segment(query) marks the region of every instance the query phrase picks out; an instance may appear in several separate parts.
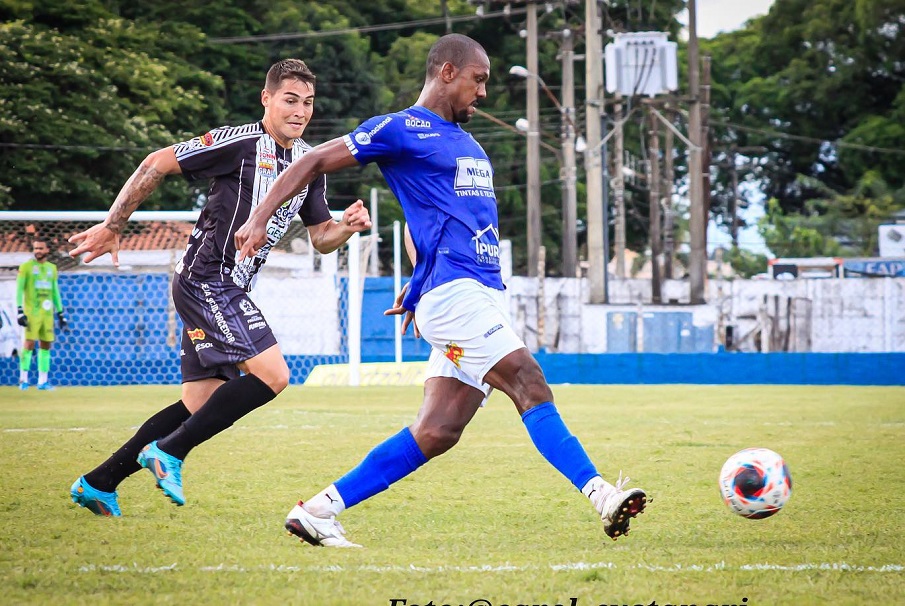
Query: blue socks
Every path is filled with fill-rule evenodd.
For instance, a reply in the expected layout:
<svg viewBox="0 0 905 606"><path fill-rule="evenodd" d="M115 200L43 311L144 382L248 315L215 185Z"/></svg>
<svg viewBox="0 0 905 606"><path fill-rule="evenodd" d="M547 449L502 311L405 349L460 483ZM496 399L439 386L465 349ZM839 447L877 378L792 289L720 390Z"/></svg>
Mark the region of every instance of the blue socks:
<svg viewBox="0 0 905 606"><path fill-rule="evenodd" d="M385 490L393 483L405 477L428 461L418 446L409 428L407 427L377 446L356 466L333 484L340 494L347 509Z"/></svg>
<svg viewBox="0 0 905 606"><path fill-rule="evenodd" d="M572 435L562 420L553 402L544 402L525 412L521 417L535 446L548 462L573 483L581 491L588 481L599 474L578 439Z"/></svg>

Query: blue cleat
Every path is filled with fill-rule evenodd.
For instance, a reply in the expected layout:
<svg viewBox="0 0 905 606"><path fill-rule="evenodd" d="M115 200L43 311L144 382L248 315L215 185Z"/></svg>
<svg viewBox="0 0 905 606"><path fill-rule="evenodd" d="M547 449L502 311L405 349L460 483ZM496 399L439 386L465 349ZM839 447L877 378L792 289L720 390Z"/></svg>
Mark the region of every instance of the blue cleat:
<svg viewBox="0 0 905 606"><path fill-rule="evenodd" d="M122 515L117 501L118 496L118 492L104 492L93 488L82 475L74 483L71 488L70 492L73 502L88 509L95 514L100 516L115 517L119 517Z"/></svg>
<svg viewBox="0 0 905 606"><path fill-rule="evenodd" d="M21 382L19 385L19 389L23 391L26 391L29 387L29 383L27 382Z"/></svg>
<svg viewBox="0 0 905 606"><path fill-rule="evenodd" d="M155 477L157 485L176 505L181 506L185 504L181 478L181 470L183 462L179 459L160 450L157 446L157 440L144 447L137 457L137 461L141 467L148 469Z"/></svg>
<svg viewBox="0 0 905 606"><path fill-rule="evenodd" d="M44 382L46 383L41 383L37 385L37 389L39 390L48 391L54 391L55 387L51 384L48 382Z"/></svg>

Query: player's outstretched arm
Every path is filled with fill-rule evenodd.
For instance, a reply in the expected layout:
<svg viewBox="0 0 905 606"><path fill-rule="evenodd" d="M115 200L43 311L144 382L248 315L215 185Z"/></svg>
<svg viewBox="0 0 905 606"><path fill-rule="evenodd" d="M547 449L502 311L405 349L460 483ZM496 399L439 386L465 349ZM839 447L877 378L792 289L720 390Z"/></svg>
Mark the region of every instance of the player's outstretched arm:
<svg viewBox="0 0 905 606"><path fill-rule="evenodd" d="M69 242L78 245L70 253L70 257L76 257L85 253L84 262L90 262L106 253L110 253L115 267L119 266L118 255L120 235L130 216L138 207L159 185L167 175L182 173L173 148L167 147L156 151L150 154L135 171L120 191L111 207L107 217L103 222L70 237Z"/></svg>
<svg viewBox="0 0 905 606"><path fill-rule="evenodd" d="M322 254L328 254L334 251L347 241L355 233L361 232L371 228L371 222L368 209L364 205L363 201L359 199L345 210L342 219L338 222L331 219L322 223L308 228L309 237L315 249Z"/></svg>
<svg viewBox="0 0 905 606"><path fill-rule="evenodd" d="M317 146L297 160L281 173L265 196L253 210L245 223L236 233L234 238L239 262L255 255L266 242L266 227L269 220L282 204L298 194L319 175L335 172L358 164L341 137Z"/></svg>
<svg viewBox="0 0 905 606"><path fill-rule="evenodd" d="M384 311L384 316L397 315L404 315L403 321L401 325L401 334L405 334L410 324L414 325L414 336L419 339L421 335L414 317L414 313L403 307L403 302L410 283L406 283L401 289L394 302L393 307ZM404 226L404 243L407 254L414 268L417 261L417 250L415 246L407 222Z"/></svg>

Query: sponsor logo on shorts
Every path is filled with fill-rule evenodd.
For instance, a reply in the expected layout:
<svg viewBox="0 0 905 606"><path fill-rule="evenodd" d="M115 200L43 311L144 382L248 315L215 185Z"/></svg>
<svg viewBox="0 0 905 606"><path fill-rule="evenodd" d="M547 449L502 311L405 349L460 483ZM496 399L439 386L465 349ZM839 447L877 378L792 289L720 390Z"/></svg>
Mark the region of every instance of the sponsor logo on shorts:
<svg viewBox="0 0 905 606"><path fill-rule="evenodd" d="M196 352L205 349L213 347L213 344L208 342L203 342L195 345L195 348L194 348Z"/></svg>
<svg viewBox="0 0 905 606"><path fill-rule="evenodd" d="M206 337L205 332L200 327L195 329L187 330L187 334L191 341L203 341Z"/></svg>
<svg viewBox="0 0 905 606"><path fill-rule="evenodd" d="M446 347L444 354L448 359L454 363L457 368L461 367L459 363L464 354L463 348L458 345L454 343L448 343Z"/></svg>
<svg viewBox="0 0 905 606"><path fill-rule="evenodd" d="M250 316L259 313L252 303L247 299L240 300L239 307L242 312L244 316Z"/></svg>
<svg viewBox="0 0 905 606"><path fill-rule="evenodd" d="M232 344L236 340L217 302L213 297L210 285L207 283L202 283L201 286L206 301L213 316L214 321L228 343Z"/></svg>
<svg viewBox="0 0 905 606"><path fill-rule="evenodd" d="M486 332L484 333L484 337L487 338L499 330L503 328L503 324L497 324Z"/></svg>

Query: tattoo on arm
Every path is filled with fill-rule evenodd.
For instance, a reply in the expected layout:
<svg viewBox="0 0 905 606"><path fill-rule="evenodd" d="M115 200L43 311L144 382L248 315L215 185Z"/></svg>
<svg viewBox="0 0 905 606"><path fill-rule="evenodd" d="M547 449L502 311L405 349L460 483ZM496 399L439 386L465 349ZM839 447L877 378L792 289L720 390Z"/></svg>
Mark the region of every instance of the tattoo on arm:
<svg viewBox="0 0 905 606"><path fill-rule="evenodd" d="M142 164L129 179L120 192L110 209L105 227L116 234L121 233L131 215L137 208L159 185L167 174L158 171L153 167Z"/></svg>

